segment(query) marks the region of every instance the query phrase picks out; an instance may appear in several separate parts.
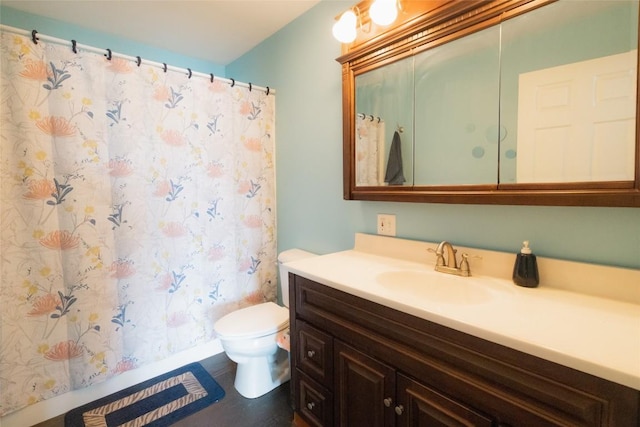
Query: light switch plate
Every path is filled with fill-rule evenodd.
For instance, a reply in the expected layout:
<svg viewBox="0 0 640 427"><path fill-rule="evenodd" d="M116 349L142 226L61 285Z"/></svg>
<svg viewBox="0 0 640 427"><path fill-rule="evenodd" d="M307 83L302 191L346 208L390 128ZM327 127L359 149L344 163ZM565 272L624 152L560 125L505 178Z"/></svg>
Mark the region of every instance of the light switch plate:
<svg viewBox="0 0 640 427"><path fill-rule="evenodd" d="M381 235L390 236L396 236L396 219L395 215L391 214L378 214L377 219L377 234Z"/></svg>

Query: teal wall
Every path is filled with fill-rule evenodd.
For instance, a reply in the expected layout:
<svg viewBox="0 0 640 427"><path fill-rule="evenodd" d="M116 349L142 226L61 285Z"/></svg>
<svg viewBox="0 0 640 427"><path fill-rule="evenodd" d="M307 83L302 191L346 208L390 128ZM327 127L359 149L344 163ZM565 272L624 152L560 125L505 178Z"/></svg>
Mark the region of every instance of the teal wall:
<svg viewBox="0 0 640 427"><path fill-rule="evenodd" d="M99 48L110 49L114 52L130 56L140 56L144 59L160 63L164 63L181 68L190 68L194 71L225 77L225 67L208 61L183 55L179 53L166 50L143 44L120 37L90 30L79 26L27 13L0 5L0 24L30 31L35 29L42 34L66 40L75 39L78 43Z"/></svg>
<svg viewBox="0 0 640 427"><path fill-rule="evenodd" d="M79 43L112 49L116 52L204 72L228 76L276 89L277 191L279 250L298 247L322 254L351 248L355 232L375 233L377 213L396 214L398 237L434 241L446 239L460 245L516 252L522 240L531 240L534 251L543 256L636 268L640 268L640 209L626 208L544 207L426 204L343 201L342 192L341 69L335 58L340 55L340 45L330 35L334 17L355 2L351 1L321 1L318 5L235 62L225 67L51 20L0 7L0 23L66 39L75 38Z"/></svg>
<svg viewBox="0 0 640 427"><path fill-rule="evenodd" d="M227 67L227 73L245 81L261 81L277 90L276 112L278 237L280 250L297 247L321 253L344 250L352 246L354 232L375 233L377 213L396 214L398 236L410 239L436 241L446 239L460 245L515 252L519 250L522 240L531 240L534 251L541 256L635 268L640 268L640 208L548 207L460 205L345 201L342 194L341 68L335 60L340 54L340 44L331 37L331 26L335 17L354 2L323 1L308 12Z"/></svg>

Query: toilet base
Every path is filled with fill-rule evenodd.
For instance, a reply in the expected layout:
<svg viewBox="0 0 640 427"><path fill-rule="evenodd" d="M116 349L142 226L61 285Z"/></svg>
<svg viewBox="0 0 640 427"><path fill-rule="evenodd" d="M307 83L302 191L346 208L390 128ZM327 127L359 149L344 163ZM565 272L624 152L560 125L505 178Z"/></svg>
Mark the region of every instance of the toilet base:
<svg viewBox="0 0 640 427"><path fill-rule="evenodd" d="M249 358L245 363L238 363L234 385L237 391L245 398L257 398L269 392L280 385L290 380L290 376L289 353L279 348L276 354L270 356Z"/></svg>

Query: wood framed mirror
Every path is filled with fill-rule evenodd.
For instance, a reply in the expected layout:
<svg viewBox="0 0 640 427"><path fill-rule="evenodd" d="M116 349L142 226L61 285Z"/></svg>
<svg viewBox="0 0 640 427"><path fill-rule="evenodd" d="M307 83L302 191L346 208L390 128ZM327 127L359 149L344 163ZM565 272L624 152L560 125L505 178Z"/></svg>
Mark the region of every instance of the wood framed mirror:
<svg viewBox="0 0 640 427"><path fill-rule="evenodd" d="M393 25L380 29L368 19L369 0L354 6L358 16L357 40L342 47L344 53L336 60L342 64L343 102L343 169L344 199L355 200L488 204L640 207L640 148L638 125L638 1L614 0L583 2L571 0L521 0L467 1L461 0L399 1L399 17Z"/></svg>

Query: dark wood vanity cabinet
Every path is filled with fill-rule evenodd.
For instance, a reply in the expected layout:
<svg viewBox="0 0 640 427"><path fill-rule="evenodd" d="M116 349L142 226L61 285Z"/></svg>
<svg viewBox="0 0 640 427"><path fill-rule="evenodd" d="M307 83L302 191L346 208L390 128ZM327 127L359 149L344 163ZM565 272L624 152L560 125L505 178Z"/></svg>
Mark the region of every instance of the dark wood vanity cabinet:
<svg viewBox="0 0 640 427"><path fill-rule="evenodd" d="M448 328L291 274L290 279L292 392L297 417L312 426L385 426L638 426L640 422L640 392L636 390Z"/></svg>

